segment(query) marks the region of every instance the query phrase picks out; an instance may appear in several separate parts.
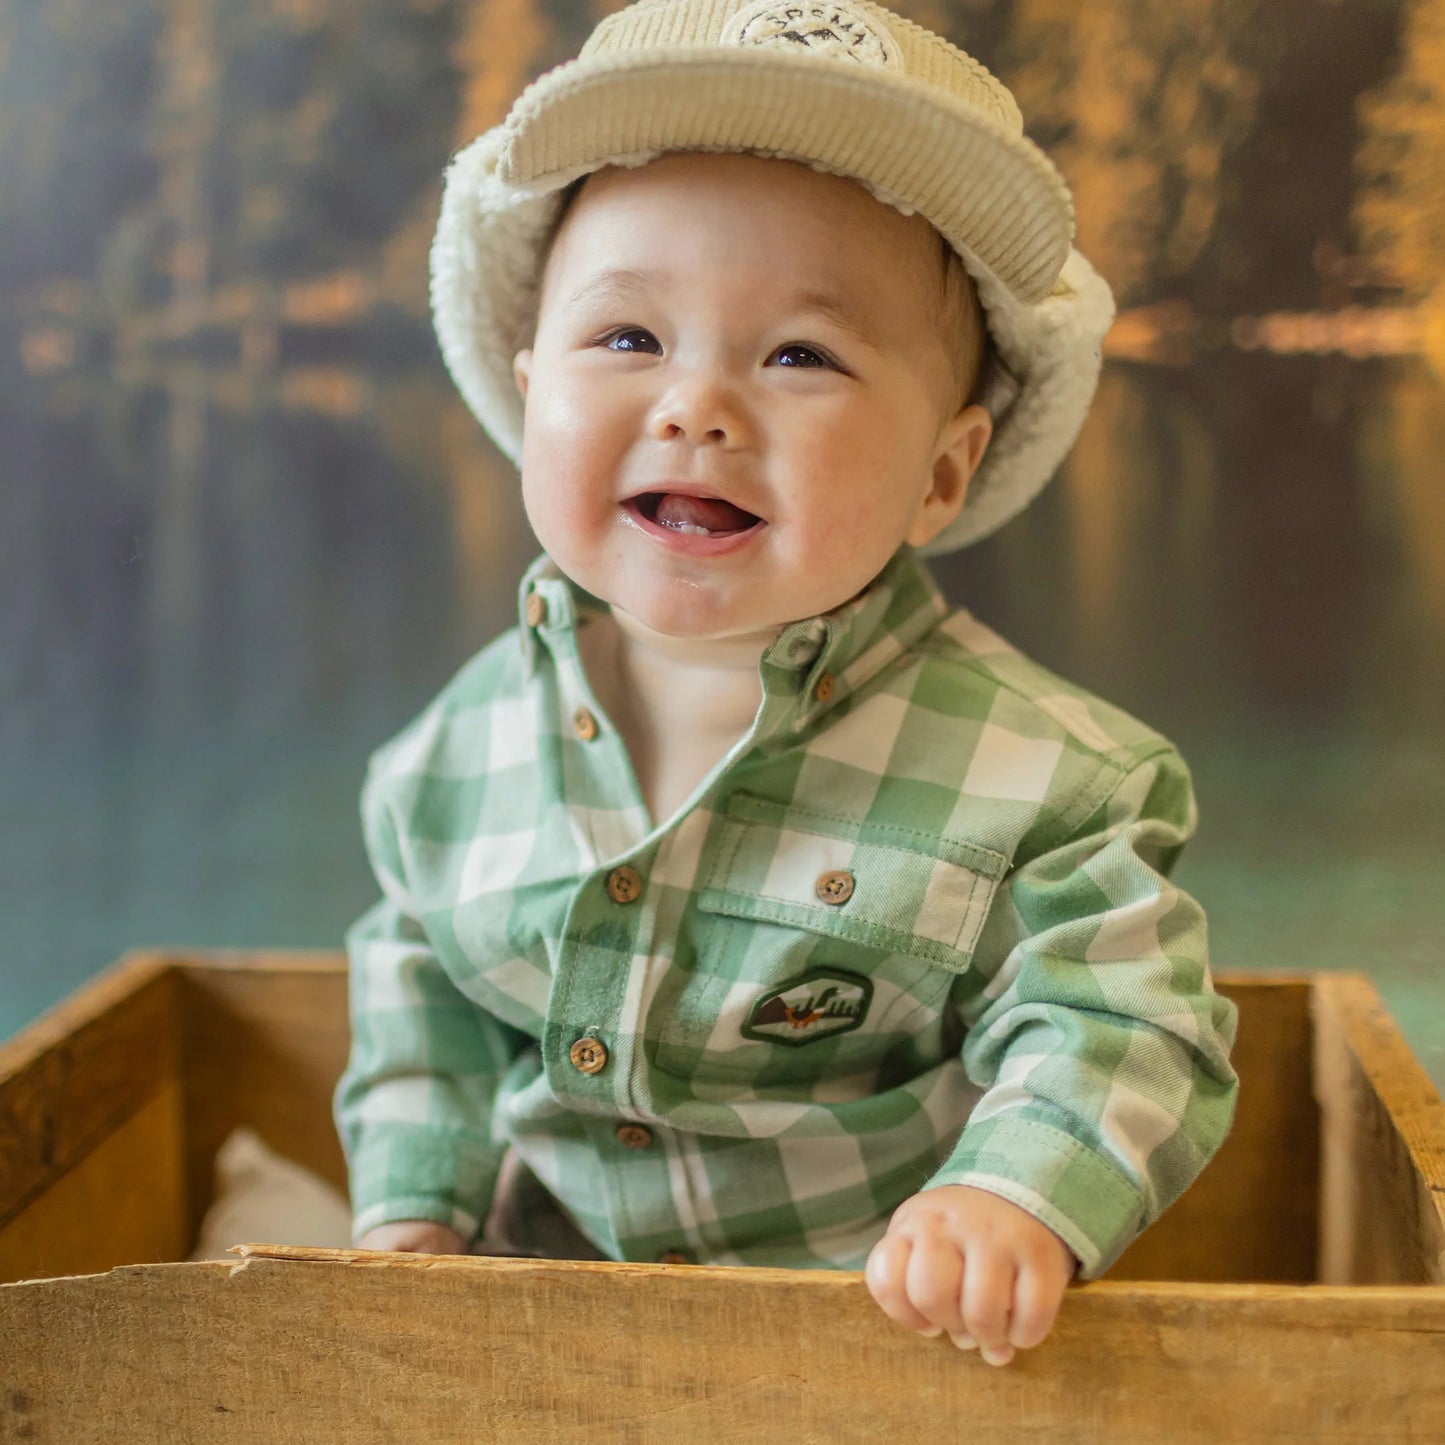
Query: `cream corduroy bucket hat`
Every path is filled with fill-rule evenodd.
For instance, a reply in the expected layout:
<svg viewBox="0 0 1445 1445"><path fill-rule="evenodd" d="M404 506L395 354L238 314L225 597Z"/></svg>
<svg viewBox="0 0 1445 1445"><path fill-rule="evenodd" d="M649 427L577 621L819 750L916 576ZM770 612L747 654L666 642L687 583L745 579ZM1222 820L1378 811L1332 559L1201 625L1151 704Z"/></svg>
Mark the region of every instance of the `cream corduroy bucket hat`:
<svg viewBox="0 0 1445 1445"><path fill-rule="evenodd" d="M1048 158L1022 134L1022 118L1011 94L976 61L938 36L868 0L640 0L601 21L576 58L544 74L521 94L505 121L459 152L450 165L430 261L433 319L447 366L474 414L514 463L521 455L523 405L512 374L512 357L535 315L540 250L568 183L606 165L636 166L675 150L741 151L795 160L860 181L882 202L925 217L956 250L977 286L995 348L1007 372L983 399L995 418L994 434L960 517L924 550L948 552L990 533L1020 511L1046 483L1078 434L1097 382L1101 340L1114 315L1110 289L1072 246L1073 214L1068 188Z"/></svg>

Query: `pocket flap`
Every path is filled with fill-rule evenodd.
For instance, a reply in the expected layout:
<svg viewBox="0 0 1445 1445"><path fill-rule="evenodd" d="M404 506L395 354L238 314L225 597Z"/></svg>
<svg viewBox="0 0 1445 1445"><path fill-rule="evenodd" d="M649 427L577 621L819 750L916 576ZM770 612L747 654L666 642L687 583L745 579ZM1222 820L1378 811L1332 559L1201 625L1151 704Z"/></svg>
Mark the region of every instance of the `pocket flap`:
<svg viewBox="0 0 1445 1445"><path fill-rule="evenodd" d="M995 890L1007 867L1006 856L975 844L890 825L847 819L736 793L729 799L717 849L697 903L705 911L778 923L846 939L875 948L922 957L960 973L967 968Z"/></svg>

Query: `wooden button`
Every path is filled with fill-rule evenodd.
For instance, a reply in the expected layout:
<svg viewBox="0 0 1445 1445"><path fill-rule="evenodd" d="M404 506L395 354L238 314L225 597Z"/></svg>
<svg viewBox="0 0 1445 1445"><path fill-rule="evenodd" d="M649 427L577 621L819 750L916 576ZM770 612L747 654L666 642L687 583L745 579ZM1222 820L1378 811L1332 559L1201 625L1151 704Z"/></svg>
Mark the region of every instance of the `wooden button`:
<svg viewBox="0 0 1445 1445"><path fill-rule="evenodd" d="M850 873L840 870L833 870L821 874L815 883L815 892L820 901L830 905L842 905L852 896L856 882Z"/></svg>
<svg viewBox="0 0 1445 1445"><path fill-rule="evenodd" d="M598 725L595 717L586 707L578 707L573 715L573 725L576 736L583 741L592 741L598 734Z"/></svg>
<svg viewBox="0 0 1445 1445"><path fill-rule="evenodd" d="M533 592L528 595L525 606L525 614L528 624L533 627L539 627L546 618L547 610L545 599L538 592Z"/></svg>
<svg viewBox="0 0 1445 1445"><path fill-rule="evenodd" d="M642 884L641 875L629 865L623 865L611 871L606 880L606 889L612 900L620 904L629 904L640 895Z"/></svg>
<svg viewBox="0 0 1445 1445"><path fill-rule="evenodd" d="M687 1265L693 1263L693 1259L686 1253L676 1250L670 1250L658 1255L658 1262L667 1265Z"/></svg>
<svg viewBox="0 0 1445 1445"><path fill-rule="evenodd" d="M835 688L835 678L833 674L825 672L820 677L815 687L815 695L818 701L827 702L833 695Z"/></svg>
<svg viewBox="0 0 1445 1445"><path fill-rule="evenodd" d="M584 1074L592 1075L598 1073L606 1066L609 1056L606 1046L599 1040L591 1037L584 1037L574 1042L569 1051L569 1058L574 1067Z"/></svg>
<svg viewBox="0 0 1445 1445"><path fill-rule="evenodd" d="M631 1149L645 1149L653 1143L653 1133L647 1126L636 1123L621 1123L616 1130L616 1139L624 1146Z"/></svg>

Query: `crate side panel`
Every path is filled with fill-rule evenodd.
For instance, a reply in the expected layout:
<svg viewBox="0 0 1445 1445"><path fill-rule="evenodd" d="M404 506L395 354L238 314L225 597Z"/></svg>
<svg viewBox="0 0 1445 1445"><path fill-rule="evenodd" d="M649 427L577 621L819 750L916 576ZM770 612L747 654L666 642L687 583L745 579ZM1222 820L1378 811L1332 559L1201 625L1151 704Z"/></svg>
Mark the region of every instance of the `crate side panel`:
<svg viewBox="0 0 1445 1445"><path fill-rule="evenodd" d="M1309 1283L1316 1275L1319 1159L1319 1111L1311 1085L1312 1028L1308 982L1240 979L1220 980L1218 989L1240 1008L1239 1034L1232 1060L1240 1076L1240 1100L1233 1130L1216 1157L1190 1189L1126 1251L1110 1273L1110 1279Z"/></svg>
<svg viewBox="0 0 1445 1445"><path fill-rule="evenodd" d="M256 1258L234 1272L225 1264L136 1267L107 1275L0 1287L0 1354L15 1363L0 1399L0 1433L26 1423L37 1438L252 1442L458 1439L500 1445L569 1441L668 1442L694 1438L744 1442L933 1441L956 1438L962 1420L973 1439L1079 1442L1421 1440L1445 1439L1445 1392L1420 1389L1436 1363L1445 1320L1445 1291L1272 1291L1268 1287L1094 1285L1070 1292L1052 1341L1005 1370L893 1327L871 1301L860 1276L470 1260L428 1261L371 1256L364 1264Z"/></svg>
<svg viewBox="0 0 1445 1445"><path fill-rule="evenodd" d="M9 1221L76 1166L178 1074L173 979L164 960L149 955L125 958L0 1047L0 1226Z"/></svg>
<svg viewBox="0 0 1445 1445"><path fill-rule="evenodd" d="M184 1195L180 1088L174 1079L0 1230L0 1282L103 1271L126 1263L183 1260L189 1252L190 1239Z"/></svg>
<svg viewBox="0 0 1445 1445"><path fill-rule="evenodd" d="M250 1125L275 1151L309 1169L345 1193L347 1189L345 1164L332 1120L331 1095L347 1058L349 1036L344 955L258 955L241 966L208 965L198 961L179 969L186 1107L186 1133L192 1230L197 1230L214 1193L213 1162L217 1150L236 1125Z"/></svg>
<svg viewBox="0 0 1445 1445"><path fill-rule="evenodd" d="M1323 1110L1321 1279L1333 1283L1445 1283L1445 1103L1407 1045L1371 982L1363 976L1320 977L1315 986L1316 1088Z"/></svg>

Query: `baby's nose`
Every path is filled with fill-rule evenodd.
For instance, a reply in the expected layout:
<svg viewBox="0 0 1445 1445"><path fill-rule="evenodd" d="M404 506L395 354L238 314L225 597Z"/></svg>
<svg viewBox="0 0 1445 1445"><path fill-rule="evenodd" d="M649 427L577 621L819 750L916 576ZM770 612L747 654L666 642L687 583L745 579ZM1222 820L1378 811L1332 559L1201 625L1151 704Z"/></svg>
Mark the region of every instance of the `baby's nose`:
<svg viewBox="0 0 1445 1445"><path fill-rule="evenodd" d="M660 398L650 417L650 431L656 439L667 441L687 440L697 445L735 446L744 444L746 427L743 409L737 397L728 386L718 379L709 377L695 377L677 382Z"/></svg>

